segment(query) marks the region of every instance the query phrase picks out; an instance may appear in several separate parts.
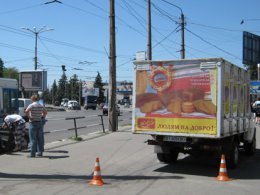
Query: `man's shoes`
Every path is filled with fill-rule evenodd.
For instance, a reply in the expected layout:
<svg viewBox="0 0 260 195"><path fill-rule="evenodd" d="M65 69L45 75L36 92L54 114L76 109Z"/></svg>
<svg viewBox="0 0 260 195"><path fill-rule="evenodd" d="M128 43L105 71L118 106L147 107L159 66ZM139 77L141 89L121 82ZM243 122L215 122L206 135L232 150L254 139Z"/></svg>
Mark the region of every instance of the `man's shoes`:
<svg viewBox="0 0 260 195"><path fill-rule="evenodd" d="M42 157L42 155L43 157L42 152L40 152L35 155L38 157Z"/></svg>
<svg viewBox="0 0 260 195"><path fill-rule="evenodd" d="M28 154L27 158L35 158L35 156L29 155Z"/></svg>

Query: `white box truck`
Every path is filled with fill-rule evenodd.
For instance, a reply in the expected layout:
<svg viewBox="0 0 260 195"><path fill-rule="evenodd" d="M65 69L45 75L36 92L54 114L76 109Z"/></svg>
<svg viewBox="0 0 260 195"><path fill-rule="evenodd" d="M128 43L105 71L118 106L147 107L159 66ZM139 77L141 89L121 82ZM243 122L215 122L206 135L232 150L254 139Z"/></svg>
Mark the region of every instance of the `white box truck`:
<svg viewBox="0 0 260 195"><path fill-rule="evenodd" d="M227 165L233 168L237 166L239 157L239 151L242 146L247 154L254 154L256 147L256 131L254 119L250 105L250 75L248 71L229 62L221 58L208 58L206 59L152 61L134 61L135 76L133 102L133 115L132 132L138 134L150 134L152 139L147 140L149 145L154 145L155 152L159 161L168 163L176 161L179 153L185 153L193 155L200 154L214 155L215 157L220 158L221 154L225 154Z"/></svg>

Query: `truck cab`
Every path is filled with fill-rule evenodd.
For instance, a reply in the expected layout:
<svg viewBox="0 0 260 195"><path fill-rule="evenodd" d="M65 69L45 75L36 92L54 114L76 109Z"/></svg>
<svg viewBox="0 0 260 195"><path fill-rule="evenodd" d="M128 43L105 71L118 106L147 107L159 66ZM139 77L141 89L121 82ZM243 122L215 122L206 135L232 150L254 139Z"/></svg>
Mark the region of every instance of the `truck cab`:
<svg viewBox="0 0 260 195"><path fill-rule="evenodd" d="M89 95L85 97L85 100L84 109L88 110L90 108L94 110L96 110L97 106L97 102L98 96L93 95Z"/></svg>

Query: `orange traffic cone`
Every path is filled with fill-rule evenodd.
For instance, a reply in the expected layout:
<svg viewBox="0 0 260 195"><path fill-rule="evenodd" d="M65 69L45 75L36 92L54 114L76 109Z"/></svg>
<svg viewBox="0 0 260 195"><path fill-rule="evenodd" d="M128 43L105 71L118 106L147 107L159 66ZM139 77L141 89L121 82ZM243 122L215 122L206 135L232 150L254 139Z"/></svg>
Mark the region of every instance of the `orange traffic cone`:
<svg viewBox="0 0 260 195"><path fill-rule="evenodd" d="M225 156L223 153L221 156L221 162L219 172L219 174L217 178L218 181L229 181L232 180L228 177L227 172L226 165Z"/></svg>
<svg viewBox="0 0 260 195"><path fill-rule="evenodd" d="M101 177L101 171L99 163L99 158L96 158L95 168L93 176L93 178L90 182L91 186L92 185L102 186L104 183Z"/></svg>

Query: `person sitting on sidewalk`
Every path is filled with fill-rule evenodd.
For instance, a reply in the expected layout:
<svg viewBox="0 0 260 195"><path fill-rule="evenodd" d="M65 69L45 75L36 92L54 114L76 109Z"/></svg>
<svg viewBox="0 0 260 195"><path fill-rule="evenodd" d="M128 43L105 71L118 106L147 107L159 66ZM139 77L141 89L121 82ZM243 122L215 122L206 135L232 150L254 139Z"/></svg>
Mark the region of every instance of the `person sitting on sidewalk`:
<svg viewBox="0 0 260 195"><path fill-rule="evenodd" d="M13 150L14 152L21 151L23 147L26 147L28 143L27 142L25 138L25 123L26 123L24 119L20 115L16 114L10 114L5 117L4 120L6 126L11 129L14 128L14 135L15 147Z"/></svg>

